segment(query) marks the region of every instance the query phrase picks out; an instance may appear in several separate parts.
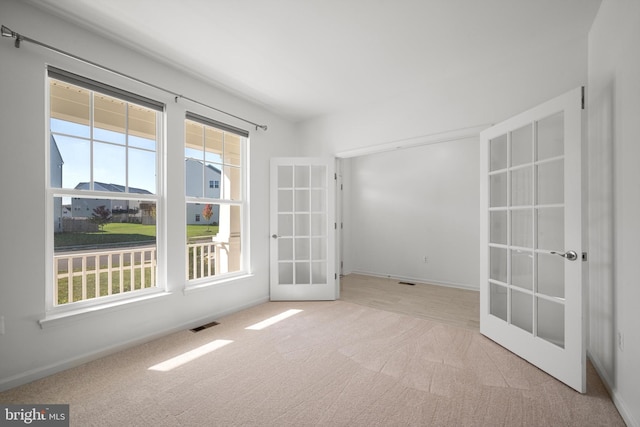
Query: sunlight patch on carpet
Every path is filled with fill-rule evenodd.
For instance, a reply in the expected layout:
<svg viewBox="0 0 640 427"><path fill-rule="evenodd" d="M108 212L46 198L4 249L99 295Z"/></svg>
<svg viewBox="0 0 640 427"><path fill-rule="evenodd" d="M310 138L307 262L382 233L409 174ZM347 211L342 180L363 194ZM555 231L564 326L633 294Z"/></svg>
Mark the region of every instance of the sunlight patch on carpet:
<svg viewBox="0 0 640 427"><path fill-rule="evenodd" d="M204 355L212 352L233 342L232 340L216 340L209 343L189 351L148 368L148 370L167 372L192 361Z"/></svg>
<svg viewBox="0 0 640 427"><path fill-rule="evenodd" d="M250 326L244 329L251 330L261 330L285 319L299 313L303 311L298 309L291 309L279 314L271 317L267 319Z"/></svg>

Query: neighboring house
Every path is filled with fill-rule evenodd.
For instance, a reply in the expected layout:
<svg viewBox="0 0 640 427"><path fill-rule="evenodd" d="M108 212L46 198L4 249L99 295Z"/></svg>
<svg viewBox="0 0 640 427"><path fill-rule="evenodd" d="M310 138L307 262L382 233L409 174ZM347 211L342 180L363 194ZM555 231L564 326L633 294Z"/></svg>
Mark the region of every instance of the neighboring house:
<svg viewBox="0 0 640 427"><path fill-rule="evenodd" d="M83 198L72 198L71 209L71 216L75 218L91 218L96 207L104 206L111 211L113 217L112 222L133 222L145 224L155 224L155 217L148 203L132 200L89 199ZM98 182L94 182L94 191L101 191L118 192L125 193L125 187L117 184L109 184ZM127 194L152 194L147 190L141 189L129 186ZM88 182L81 182L74 189L83 190L87 190L91 187Z"/></svg>
<svg viewBox="0 0 640 427"><path fill-rule="evenodd" d="M73 198L71 206L66 209L71 211L65 215L75 218L90 218L93 214L94 209L103 205L112 212L114 222L138 222L144 224L155 224L155 210L143 202L132 200L120 200ZM185 164L187 185L186 194L190 196L203 196L210 199L216 199L220 198L221 171L210 165L204 166L205 180L202 179L203 162L191 159L187 159ZM213 205L213 215L207 222L202 213L206 204L187 204L187 224L211 224L219 222L219 205ZM62 166L63 162L53 137L51 138L52 146L52 187L62 187ZM94 182L94 191L120 192L124 193L125 187L121 185L98 182ZM62 231L62 220L63 212L62 199L57 201L56 212L60 213L55 217L56 231ZM133 187L129 187L129 194L151 194L148 190ZM81 182L74 189L87 190L91 187L88 182Z"/></svg>
<svg viewBox="0 0 640 427"><path fill-rule="evenodd" d="M220 199L221 171L210 165L203 166L203 162L198 160L190 159L185 159L186 181L186 196L203 197L213 199ZM211 224L219 222L219 205L213 205L213 215L208 221L203 217L202 213L207 203L201 204L187 204L187 224ZM203 168L205 176L203 180L202 175Z"/></svg>
<svg viewBox="0 0 640 427"><path fill-rule="evenodd" d="M112 212L114 222L138 222L144 224L155 224L155 207L148 203L131 200L86 199L72 198L72 204L63 206L61 197L55 197L54 202L54 232L64 232L62 218L90 218L95 208L103 205ZM50 139L51 161L50 159L51 188L62 188L63 166L64 162L54 137L52 134ZM108 184L94 181L94 190L99 191L120 192L124 193L126 187L116 184ZM141 189L129 186L129 194L152 194L147 190ZM74 189L88 190L90 186L88 182L81 182Z"/></svg>
<svg viewBox="0 0 640 427"><path fill-rule="evenodd" d="M54 188L62 188L62 170L64 162L53 135L50 136L50 148L51 152L50 159L50 178L51 180L50 185ZM62 198L56 197L54 200L54 211L53 215L54 227L54 232L62 232L62 221L63 213Z"/></svg>

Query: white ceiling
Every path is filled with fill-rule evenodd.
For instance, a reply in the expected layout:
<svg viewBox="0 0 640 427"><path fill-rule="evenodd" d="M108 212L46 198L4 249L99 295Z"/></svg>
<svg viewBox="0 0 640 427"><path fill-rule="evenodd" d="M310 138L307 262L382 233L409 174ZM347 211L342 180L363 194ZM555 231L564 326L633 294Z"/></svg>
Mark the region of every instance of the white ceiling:
<svg viewBox="0 0 640 427"><path fill-rule="evenodd" d="M27 0L35 5L149 54L158 59L186 70L209 82L260 104L272 111L296 121L360 107L414 91L428 93L429 89L455 77L466 78L477 70L500 69L530 50L533 54L573 40L583 45L601 0L178 0Z"/></svg>

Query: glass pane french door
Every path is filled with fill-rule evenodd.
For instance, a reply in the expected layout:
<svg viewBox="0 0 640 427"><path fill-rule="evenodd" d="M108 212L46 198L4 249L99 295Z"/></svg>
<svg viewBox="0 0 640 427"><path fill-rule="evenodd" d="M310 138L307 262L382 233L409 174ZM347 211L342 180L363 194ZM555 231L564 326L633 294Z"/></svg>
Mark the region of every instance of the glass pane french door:
<svg viewBox="0 0 640 427"><path fill-rule="evenodd" d="M564 141L564 112L559 112L498 136L489 141L490 160L489 183L490 205L489 209L490 225L489 257L491 290L490 295L490 313L527 332L538 336L560 347L564 347L564 259L549 252L553 251L564 252Z"/></svg>
<svg viewBox="0 0 640 427"><path fill-rule="evenodd" d="M481 254L484 261L481 270L481 332L580 391L584 391L584 331L582 317L582 266L580 261L581 233L581 90L576 90L490 128L481 134L483 156L481 173L484 184L481 194L483 223Z"/></svg>
<svg viewBox="0 0 640 427"><path fill-rule="evenodd" d="M335 263L333 204L334 190L333 168L330 162L322 159L300 158L281 158L272 160L271 207L271 300L324 299L336 299L336 277L334 267Z"/></svg>

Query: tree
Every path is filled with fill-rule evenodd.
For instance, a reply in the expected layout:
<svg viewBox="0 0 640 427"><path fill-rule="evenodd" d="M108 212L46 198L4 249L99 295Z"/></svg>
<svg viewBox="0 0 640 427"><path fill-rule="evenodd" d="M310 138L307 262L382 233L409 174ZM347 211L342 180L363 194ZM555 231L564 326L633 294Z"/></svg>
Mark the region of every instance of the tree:
<svg viewBox="0 0 640 427"><path fill-rule="evenodd" d="M212 205L210 204L206 204L202 212L202 216L204 217L207 222L207 231L210 231L209 227L210 227L209 219L213 216L213 212Z"/></svg>
<svg viewBox="0 0 640 427"><path fill-rule="evenodd" d="M90 221L98 225L99 229L103 232L104 225L112 220L111 210L107 209L105 205L101 205L93 209L93 212Z"/></svg>

